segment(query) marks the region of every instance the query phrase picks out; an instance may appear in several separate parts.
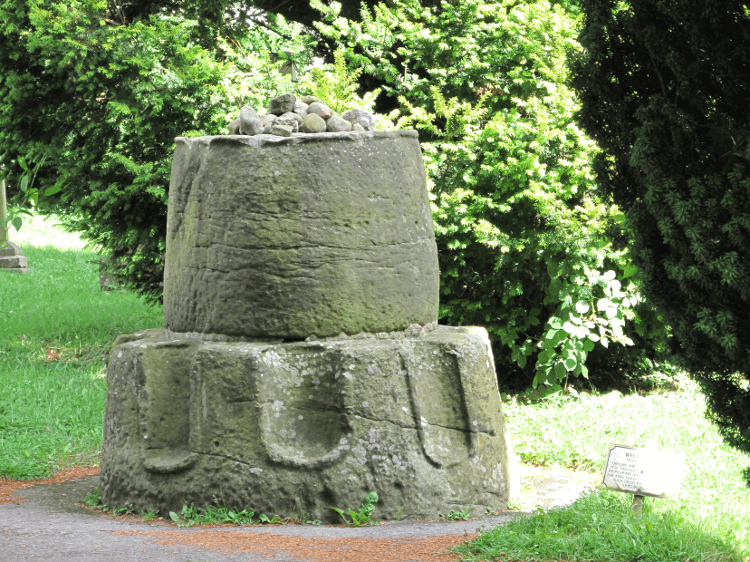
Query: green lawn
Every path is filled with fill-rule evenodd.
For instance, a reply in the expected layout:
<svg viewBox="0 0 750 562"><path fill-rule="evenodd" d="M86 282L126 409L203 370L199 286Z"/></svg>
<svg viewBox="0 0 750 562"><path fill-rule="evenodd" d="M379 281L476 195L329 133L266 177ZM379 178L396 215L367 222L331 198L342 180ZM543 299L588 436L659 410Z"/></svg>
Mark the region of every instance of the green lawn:
<svg viewBox="0 0 750 562"><path fill-rule="evenodd" d="M726 446L715 429L704 417L705 404L694 383L685 379L679 381L680 391L658 391L647 395L611 393L597 396L582 395L582 399L555 397L535 404L522 404L512 401L505 404L516 451L522 462L546 465L557 465L601 472L609 443L642 447L650 439L655 439L659 449L684 453L687 458L687 470L679 498L672 500L647 499L642 518L631 514L632 495L605 491L594 494L570 507L534 517L485 533L478 540L458 550L469 560L542 560L682 562L704 560L747 560L750 555L750 491L742 473L750 464L750 457Z"/></svg>
<svg viewBox="0 0 750 562"><path fill-rule="evenodd" d="M612 492L596 493L569 507L537 515L482 534L477 540L457 549L467 560L602 561L750 561L750 490L741 472L750 465L750 457L725 446L713 426L704 419L704 403L694 384L686 379L679 381L680 390L626 395L612 394L550 399L529 405L511 401L505 404L516 451L523 463L566 466L591 471L601 471L608 443L642 446L653 437L659 448L687 454L688 470L677 500L647 500L642 518L630 514L631 496ZM41 478L73 463L97 464L101 446L105 393L106 360L115 336L163 325L163 311L126 292L101 292L98 281L98 255L72 235L62 233L49 222L37 218L12 237L23 249L32 270L27 276L0 271L0 477Z"/></svg>
<svg viewBox="0 0 750 562"><path fill-rule="evenodd" d="M162 308L150 306L129 292L101 292L98 277L98 254L85 246L76 236L61 232L52 222L36 217L18 232L11 231L11 239L21 247L29 262L30 272L24 275L0 271L0 476L23 479L46 477L62 467L77 463L96 463L101 448L104 406L106 392L104 380L108 353L116 335L163 325Z"/></svg>

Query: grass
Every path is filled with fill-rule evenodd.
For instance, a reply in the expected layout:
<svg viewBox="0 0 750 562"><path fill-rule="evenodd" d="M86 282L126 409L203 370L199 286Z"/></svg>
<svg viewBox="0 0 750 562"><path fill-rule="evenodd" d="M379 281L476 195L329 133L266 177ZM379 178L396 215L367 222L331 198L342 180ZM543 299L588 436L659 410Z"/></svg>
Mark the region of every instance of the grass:
<svg viewBox="0 0 750 562"><path fill-rule="evenodd" d="M455 549L468 560L489 560L658 561L741 561L750 559L750 490L741 472L750 462L750 457L725 445L714 428L704 417L705 404L695 385L685 379L679 391L623 395L618 392L576 399L557 396L537 403L525 404L513 401L506 403L506 410L513 433L514 447L522 462L553 466L557 465L599 472L604 463L608 443L643 447L647 439L655 438L658 448L686 454L688 469L678 498L674 500L646 499L643 516L639 518L631 514L632 495L605 491L598 492L568 507L529 517L483 534L475 541Z"/></svg>
<svg viewBox="0 0 750 562"><path fill-rule="evenodd" d="M688 469L679 498L672 500L646 500L642 518L630 514L630 495L607 492L595 493L569 507L530 517L484 533L456 550L467 560L592 561L750 561L750 492L742 475L750 457L724 445L713 426L704 419L704 401L692 383L682 380L680 390L623 395L619 393L574 398L554 396L532 404L510 401L505 404L516 451L523 462L598 472L602 467L608 443L638 446L653 438L661 449L686 453ZM127 292L101 292L98 283L97 254L73 235L63 234L50 222L36 217L12 239L22 247L33 271L23 276L0 271L0 477L42 478L71 463L97 463L102 436L106 360L115 336L163 325L162 312ZM204 518L227 521L250 514L216 505L215 513L202 513L187 505L177 517L180 524L195 524Z"/></svg>
<svg viewBox="0 0 750 562"><path fill-rule="evenodd" d="M106 387L104 378L109 351L115 336L163 325L162 311L145 303L131 292L101 292L98 277L98 254L73 235L61 232L52 221L36 217L25 223L20 232L11 231L11 239L21 247L29 262L30 272L24 275L0 271L0 477L19 479L45 478L63 467L78 464L96 464L101 446Z"/></svg>

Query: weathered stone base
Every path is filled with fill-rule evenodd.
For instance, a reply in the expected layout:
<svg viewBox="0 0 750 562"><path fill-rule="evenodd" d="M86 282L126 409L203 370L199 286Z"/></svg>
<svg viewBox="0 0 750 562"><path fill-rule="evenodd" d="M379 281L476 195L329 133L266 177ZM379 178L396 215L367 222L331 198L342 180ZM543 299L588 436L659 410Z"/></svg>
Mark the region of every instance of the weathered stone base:
<svg viewBox="0 0 750 562"><path fill-rule="evenodd" d="M107 379L108 391L101 471L101 499L108 506L132 505L135 510L154 508L165 514L192 502L199 507L219 502L264 513L335 521L338 517L328 506L357 508L368 491L377 491L379 499L374 518L421 517L436 518L438 514L466 508L474 515L485 513L487 507L503 509L517 490L515 462L503 415L486 330L479 328L439 327L397 333L303 342L238 341L157 330L119 337L111 354Z"/></svg>
<svg viewBox="0 0 750 562"><path fill-rule="evenodd" d="M10 241L3 242L0 242L0 271L11 271L23 274L28 272L29 270L27 266L27 258L23 256L19 247Z"/></svg>

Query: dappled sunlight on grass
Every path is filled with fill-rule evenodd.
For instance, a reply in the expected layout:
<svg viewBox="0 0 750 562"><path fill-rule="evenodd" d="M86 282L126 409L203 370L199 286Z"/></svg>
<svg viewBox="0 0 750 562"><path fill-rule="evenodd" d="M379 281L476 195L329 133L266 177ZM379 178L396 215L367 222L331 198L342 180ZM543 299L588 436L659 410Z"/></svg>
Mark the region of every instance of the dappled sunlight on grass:
<svg viewBox="0 0 750 562"><path fill-rule="evenodd" d="M750 465L750 456L725 445L716 429L705 417L705 401L692 380L680 380L680 390L624 395L616 391L602 395L581 394L581 398L555 397L535 403L522 404L514 401L505 402L515 450L523 462L545 465L560 465L601 472L609 443L641 447L650 439L655 439L657 448L686 454L687 470L679 497L674 500L647 500L651 510L660 516L678 517L709 535L718 537L750 555L750 491L742 474L743 469ZM622 494L629 501L633 496Z"/></svg>
<svg viewBox="0 0 750 562"><path fill-rule="evenodd" d="M9 234L10 240L23 249L27 246L42 247L52 247L62 250L83 250L86 246L86 242L81 239L78 233L65 232L61 227L59 221L52 216L35 215L31 217L22 216L23 224L19 232L11 227Z"/></svg>
<svg viewBox="0 0 750 562"><path fill-rule="evenodd" d="M97 253L89 250L40 247L29 244L22 248L29 261L30 272L24 275L0 271L0 477L35 478L48 476L61 467L80 462L95 462L101 448L106 385L104 380L109 352L116 335L163 326L162 308L148 305L135 294L124 291L102 292L99 286ZM54 243L65 248L76 245L69 240L53 236ZM28 240L39 241L38 234L28 236Z"/></svg>

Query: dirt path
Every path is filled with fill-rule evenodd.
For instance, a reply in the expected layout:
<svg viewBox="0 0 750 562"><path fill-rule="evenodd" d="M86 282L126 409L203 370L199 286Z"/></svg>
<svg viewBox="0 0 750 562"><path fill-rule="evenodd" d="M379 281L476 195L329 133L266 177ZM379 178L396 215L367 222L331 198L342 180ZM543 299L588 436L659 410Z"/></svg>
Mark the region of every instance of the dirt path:
<svg viewBox="0 0 750 562"><path fill-rule="evenodd" d="M478 531L504 524L524 512L515 512L468 521L448 522L389 522L381 525L359 528L300 525L197 528L181 529L162 521L149 525L138 518L105 516L76 505L99 483L94 469L89 468L63 473L48 481L23 483L0 480L0 562L35 560L66 560L107 562L172 560L181 562L266 561L310 561L359 562L374 560L381 562L453 562L458 558L444 549L475 537ZM587 490L596 478L592 475L559 469L554 470L524 466L522 477L524 509L527 513L539 507L546 509L570 503Z"/></svg>

